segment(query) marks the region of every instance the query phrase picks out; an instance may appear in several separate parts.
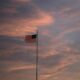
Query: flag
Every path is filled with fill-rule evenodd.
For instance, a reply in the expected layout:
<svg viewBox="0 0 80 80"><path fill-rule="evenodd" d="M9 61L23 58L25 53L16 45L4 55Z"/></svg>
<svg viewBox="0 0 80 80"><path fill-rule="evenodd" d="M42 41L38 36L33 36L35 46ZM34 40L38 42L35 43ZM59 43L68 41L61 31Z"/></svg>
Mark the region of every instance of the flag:
<svg viewBox="0 0 80 80"><path fill-rule="evenodd" d="M25 41L28 42L36 42L37 34L32 34L34 35L26 35L25 37Z"/></svg>

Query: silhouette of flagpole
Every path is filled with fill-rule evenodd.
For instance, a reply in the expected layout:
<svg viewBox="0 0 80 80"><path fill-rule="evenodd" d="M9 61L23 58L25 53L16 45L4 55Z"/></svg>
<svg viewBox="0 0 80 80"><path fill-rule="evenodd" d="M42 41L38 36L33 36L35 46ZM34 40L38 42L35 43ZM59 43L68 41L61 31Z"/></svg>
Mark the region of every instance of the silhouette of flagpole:
<svg viewBox="0 0 80 80"><path fill-rule="evenodd" d="M38 80L38 31L37 29L37 33L32 35L26 35L25 37L25 41L29 42L30 43L37 41L36 42L36 80Z"/></svg>
<svg viewBox="0 0 80 80"><path fill-rule="evenodd" d="M36 44L36 80L38 80L38 31L37 29L37 33Z"/></svg>

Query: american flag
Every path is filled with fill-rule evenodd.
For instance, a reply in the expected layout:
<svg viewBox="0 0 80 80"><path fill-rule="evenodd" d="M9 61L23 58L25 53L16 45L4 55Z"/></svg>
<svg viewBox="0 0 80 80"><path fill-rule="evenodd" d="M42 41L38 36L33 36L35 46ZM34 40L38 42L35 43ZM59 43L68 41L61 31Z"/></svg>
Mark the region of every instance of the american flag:
<svg viewBox="0 0 80 80"><path fill-rule="evenodd" d="M28 42L35 42L37 37L37 34L32 34L34 35L26 35L25 37L25 41Z"/></svg>

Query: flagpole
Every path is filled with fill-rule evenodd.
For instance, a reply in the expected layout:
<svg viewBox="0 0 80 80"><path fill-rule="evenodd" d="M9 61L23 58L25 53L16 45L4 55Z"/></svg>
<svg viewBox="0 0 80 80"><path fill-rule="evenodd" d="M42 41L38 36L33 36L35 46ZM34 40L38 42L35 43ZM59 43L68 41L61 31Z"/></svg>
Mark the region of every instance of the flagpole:
<svg viewBox="0 0 80 80"><path fill-rule="evenodd" d="M37 29L37 33L36 44L36 80L38 80L38 31Z"/></svg>

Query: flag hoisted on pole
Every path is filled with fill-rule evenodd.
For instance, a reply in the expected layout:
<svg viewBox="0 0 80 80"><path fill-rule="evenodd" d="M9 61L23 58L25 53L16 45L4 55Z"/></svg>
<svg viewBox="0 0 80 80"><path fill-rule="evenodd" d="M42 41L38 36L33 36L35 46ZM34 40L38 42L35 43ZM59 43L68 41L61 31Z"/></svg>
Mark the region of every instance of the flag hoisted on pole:
<svg viewBox="0 0 80 80"><path fill-rule="evenodd" d="M36 43L36 80L38 80L38 31L37 29L37 33L32 35L26 35L25 37L25 41L31 43L37 42Z"/></svg>
<svg viewBox="0 0 80 80"><path fill-rule="evenodd" d="M25 37L25 41L31 43L36 42L37 36L37 34L32 34L34 35L26 35Z"/></svg>

